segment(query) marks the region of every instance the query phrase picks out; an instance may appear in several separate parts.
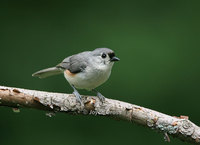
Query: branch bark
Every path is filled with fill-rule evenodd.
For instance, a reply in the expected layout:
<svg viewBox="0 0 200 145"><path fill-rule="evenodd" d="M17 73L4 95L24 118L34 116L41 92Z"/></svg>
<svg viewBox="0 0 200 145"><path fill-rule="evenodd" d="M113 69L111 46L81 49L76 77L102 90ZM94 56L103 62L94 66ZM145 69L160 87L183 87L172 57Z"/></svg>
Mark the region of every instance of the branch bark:
<svg viewBox="0 0 200 145"><path fill-rule="evenodd" d="M46 110L56 112L62 112L78 114L91 115L98 115L112 117L128 121L139 124L163 133L167 141L170 141L168 134L174 137L176 137L184 141L189 142L193 144L200 144L200 127L199 127L187 119L189 118L183 116L179 117L175 117L171 116L149 109L139 106L120 101L106 98L105 102L102 104L100 100L96 97L88 96L82 96L82 101L85 106L81 106L76 100L73 94L54 93L16 88L0 86L0 106L6 106L15 108L24 107L33 108L41 110Z"/></svg>

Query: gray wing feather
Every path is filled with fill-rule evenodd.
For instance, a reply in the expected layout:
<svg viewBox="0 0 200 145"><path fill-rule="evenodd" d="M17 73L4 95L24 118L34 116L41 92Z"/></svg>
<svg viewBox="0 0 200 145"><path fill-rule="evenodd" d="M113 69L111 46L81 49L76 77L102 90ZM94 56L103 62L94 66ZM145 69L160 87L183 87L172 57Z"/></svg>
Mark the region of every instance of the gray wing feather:
<svg viewBox="0 0 200 145"><path fill-rule="evenodd" d="M87 66L89 54L91 52L84 52L74 55L71 56L66 58L59 64L55 67L53 67L41 70L31 75L33 76L41 78L45 78L50 76L59 74L63 72L63 70L69 69L68 70L72 73L78 73L84 71L84 70Z"/></svg>
<svg viewBox="0 0 200 145"><path fill-rule="evenodd" d="M78 53L80 54L73 55L64 59L57 67L59 67L63 69L67 69L72 73L78 73L84 71L87 66L88 61L87 60L87 56L89 55L86 55L90 52L84 52L82 53Z"/></svg>
<svg viewBox="0 0 200 145"><path fill-rule="evenodd" d="M44 69L34 73L33 75L32 73L32 76L41 78L45 78L51 76L59 74L63 72L60 68L55 67L51 67L51 68Z"/></svg>

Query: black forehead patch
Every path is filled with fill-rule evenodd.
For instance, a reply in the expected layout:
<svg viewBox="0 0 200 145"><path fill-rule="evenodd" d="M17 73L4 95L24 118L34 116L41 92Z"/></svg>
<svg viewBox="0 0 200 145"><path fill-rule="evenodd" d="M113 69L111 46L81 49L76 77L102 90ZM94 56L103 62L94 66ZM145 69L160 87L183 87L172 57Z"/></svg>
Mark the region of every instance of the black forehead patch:
<svg viewBox="0 0 200 145"><path fill-rule="evenodd" d="M116 53L112 52L107 54L110 56L108 57L112 58L116 55L114 54Z"/></svg>

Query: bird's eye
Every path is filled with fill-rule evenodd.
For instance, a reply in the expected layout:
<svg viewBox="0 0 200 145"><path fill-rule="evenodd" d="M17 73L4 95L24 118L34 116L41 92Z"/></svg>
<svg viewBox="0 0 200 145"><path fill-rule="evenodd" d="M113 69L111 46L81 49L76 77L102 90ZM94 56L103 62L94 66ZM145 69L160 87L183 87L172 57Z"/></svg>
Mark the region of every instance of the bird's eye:
<svg viewBox="0 0 200 145"><path fill-rule="evenodd" d="M104 52L101 57L103 58L107 58L105 57L107 56Z"/></svg>

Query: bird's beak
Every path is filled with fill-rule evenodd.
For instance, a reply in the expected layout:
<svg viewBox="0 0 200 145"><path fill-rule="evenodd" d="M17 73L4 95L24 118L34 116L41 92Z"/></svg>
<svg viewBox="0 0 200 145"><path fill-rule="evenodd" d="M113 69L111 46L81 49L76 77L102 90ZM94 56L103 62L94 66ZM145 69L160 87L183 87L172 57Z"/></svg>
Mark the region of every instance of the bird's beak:
<svg viewBox="0 0 200 145"><path fill-rule="evenodd" d="M113 56L110 60L111 62L115 61L119 61L120 59L119 58L114 56L114 58Z"/></svg>

